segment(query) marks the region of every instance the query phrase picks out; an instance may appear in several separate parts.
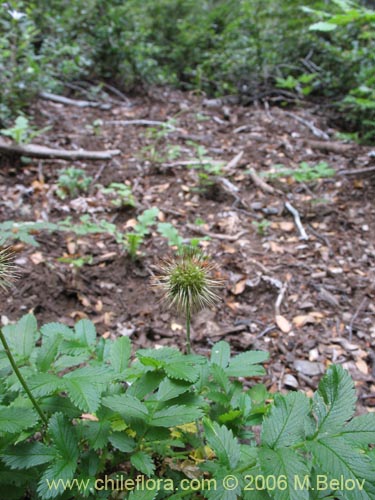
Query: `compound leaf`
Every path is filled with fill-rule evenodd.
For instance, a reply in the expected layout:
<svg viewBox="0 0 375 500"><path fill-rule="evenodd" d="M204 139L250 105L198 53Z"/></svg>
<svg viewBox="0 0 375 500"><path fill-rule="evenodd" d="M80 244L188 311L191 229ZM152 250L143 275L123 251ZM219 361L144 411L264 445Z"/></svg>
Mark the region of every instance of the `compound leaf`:
<svg viewBox="0 0 375 500"><path fill-rule="evenodd" d="M309 400L303 393L295 392L284 395L276 395L275 400L269 415L264 419L261 436L263 445L274 449L292 445L304 438L305 421L310 409Z"/></svg>

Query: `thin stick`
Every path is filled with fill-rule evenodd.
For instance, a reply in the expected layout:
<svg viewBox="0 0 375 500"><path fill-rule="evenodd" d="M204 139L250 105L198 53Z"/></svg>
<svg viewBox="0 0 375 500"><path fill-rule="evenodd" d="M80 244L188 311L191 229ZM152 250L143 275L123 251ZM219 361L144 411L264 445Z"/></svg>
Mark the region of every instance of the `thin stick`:
<svg viewBox="0 0 375 500"><path fill-rule="evenodd" d="M159 126L171 129L172 130L178 130L177 128L169 123L165 122L151 120L141 119L136 119L134 120L115 120L105 121L104 124L107 125L132 126L130 125L152 126L151 127L155 126Z"/></svg>
<svg viewBox="0 0 375 500"><path fill-rule="evenodd" d="M243 236L248 233L248 230L244 230L239 232L234 235L228 235L206 231L202 228L199 227L192 224L186 224L186 227L199 234L201 234L209 237L215 239L230 241L236 241Z"/></svg>
<svg viewBox="0 0 375 500"><path fill-rule="evenodd" d="M249 168L249 174L251 178L255 185L261 189L263 191L269 194L273 194L275 193L275 189L271 186L266 183L256 172L253 168Z"/></svg>
<svg viewBox="0 0 375 500"><path fill-rule="evenodd" d="M276 316L280 315L280 308L286 292L288 284L287 282L284 282L281 288L275 303L275 314Z"/></svg>
<svg viewBox="0 0 375 500"><path fill-rule="evenodd" d="M350 322L349 327L349 339L350 343L352 341L353 329L354 324L361 310L367 305L368 299L367 297L364 297L361 302L357 309L353 315Z"/></svg>
<svg viewBox="0 0 375 500"><path fill-rule="evenodd" d="M48 423L48 420L37 402L31 392L26 382L18 368L5 337L1 329L0 330L0 339L3 345L4 350L13 369L18 379L29 398L31 402L41 418L43 422L47 427Z"/></svg>
<svg viewBox="0 0 375 500"><path fill-rule="evenodd" d="M321 139L328 140L330 139L329 135L315 126L314 124L302 118L301 117L290 112L285 111L284 114L293 118L308 128L309 128L312 133L317 137Z"/></svg>
<svg viewBox="0 0 375 500"><path fill-rule="evenodd" d="M16 145L18 144L10 144L0 139L0 152L8 153L20 156L39 158L43 159L56 158L67 160L91 160L95 161L100 160L110 160L113 156L121 154L120 150L93 151L83 150L74 150L54 149L47 147L34 144Z"/></svg>
<svg viewBox="0 0 375 500"><path fill-rule="evenodd" d="M285 206L289 212L293 214L295 224L298 230L300 235L300 239L304 240L308 240L310 238L309 237L306 232L302 225L299 213L289 202L285 202Z"/></svg>

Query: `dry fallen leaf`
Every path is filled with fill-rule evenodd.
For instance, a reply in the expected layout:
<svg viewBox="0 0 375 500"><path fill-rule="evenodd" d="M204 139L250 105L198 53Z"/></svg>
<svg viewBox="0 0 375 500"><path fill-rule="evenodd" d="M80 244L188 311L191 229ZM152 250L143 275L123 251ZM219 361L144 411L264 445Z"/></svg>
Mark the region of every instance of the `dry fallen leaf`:
<svg viewBox="0 0 375 500"><path fill-rule="evenodd" d="M299 315L293 318L292 322L293 324L296 328L300 328L305 325L310 323L315 323L316 320L315 319L313 315L309 314L305 315Z"/></svg>
<svg viewBox="0 0 375 500"><path fill-rule="evenodd" d="M282 221L279 223L279 227L282 231L289 232L293 231L295 227L294 223L289 221Z"/></svg>
<svg viewBox="0 0 375 500"><path fill-rule="evenodd" d="M85 420L94 421L96 422L99 421L98 417L95 416L95 415L87 413L83 413L81 416L81 419Z"/></svg>
<svg viewBox="0 0 375 500"><path fill-rule="evenodd" d="M246 286L247 278L239 280L231 289L231 291L234 295L238 295L244 292Z"/></svg>
<svg viewBox="0 0 375 500"><path fill-rule="evenodd" d="M367 364L363 359L359 359L356 361L356 365L358 369L361 373L363 373L367 375L369 373L369 369Z"/></svg>
<svg viewBox="0 0 375 500"><path fill-rule="evenodd" d="M290 332L292 330L292 326L291 324L284 316L280 315L276 315L275 317L275 321L278 327L282 332L286 334Z"/></svg>
<svg viewBox="0 0 375 500"><path fill-rule="evenodd" d="M45 260L43 254L40 252L36 252L30 255L30 259L32 262L32 263L36 265L44 261Z"/></svg>

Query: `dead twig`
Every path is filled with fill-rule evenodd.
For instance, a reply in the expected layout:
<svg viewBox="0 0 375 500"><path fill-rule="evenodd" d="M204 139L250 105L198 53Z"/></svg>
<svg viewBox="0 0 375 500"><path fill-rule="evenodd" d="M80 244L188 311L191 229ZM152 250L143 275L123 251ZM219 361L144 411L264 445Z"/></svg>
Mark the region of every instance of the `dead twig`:
<svg viewBox="0 0 375 500"><path fill-rule="evenodd" d="M285 206L289 212L293 215L295 224L298 230L300 235L300 239L304 240L308 240L310 238L309 237L306 232L302 225L299 213L289 202L285 202Z"/></svg>
<svg viewBox="0 0 375 500"><path fill-rule="evenodd" d="M321 139L328 140L330 139L329 135L315 126L314 124L304 119L299 116L285 110L284 114L294 119L305 126L317 137Z"/></svg>
<svg viewBox="0 0 375 500"><path fill-rule="evenodd" d="M258 339L262 337L271 331L277 329L277 326L274 324L270 324L272 325L269 325L260 332L256 337Z"/></svg>
<svg viewBox="0 0 375 500"><path fill-rule="evenodd" d="M223 171L228 171L233 169L238 165L244 154L244 151L242 151L236 155L233 159L229 161L227 165L222 168Z"/></svg>
<svg viewBox="0 0 375 500"><path fill-rule="evenodd" d="M305 144L313 149L316 149L322 151L331 152L339 154L344 154L353 149L352 145L335 142L316 141L306 140Z"/></svg>
<svg viewBox="0 0 375 500"><path fill-rule="evenodd" d="M356 320L361 310L367 306L368 298L369 297L364 297L352 317L348 328L349 330L349 339L350 343L352 341L353 331L353 327Z"/></svg>
<svg viewBox="0 0 375 500"><path fill-rule="evenodd" d="M234 235L227 235L218 233L214 233L207 231L200 227L196 226L192 224L186 224L187 227L191 230L199 234L201 234L208 237L221 240L232 241L236 241L244 235L248 233L248 230L244 230L239 232Z"/></svg>
<svg viewBox="0 0 375 500"><path fill-rule="evenodd" d="M340 175L358 175L370 173L375 171L375 166L371 166L371 167L360 168L356 169L343 170L337 171L337 174Z"/></svg>
<svg viewBox="0 0 375 500"><path fill-rule="evenodd" d="M149 126L154 127L158 126L168 128L172 130L179 130L178 128L169 123L165 122L151 120L141 119L136 119L134 120L113 120L105 121L104 124L107 125L130 126L136 125L145 126Z"/></svg>
<svg viewBox="0 0 375 500"><path fill-rule="evenodd" d="M118 155L122 152L119 150L95 151L81 150L73 151L75 150L54 149L43 146L32 144L23 145L9 144L0 139L0 152L22 156L38 158L44 159L55 158L66 160L91 160L95 161L102 160L110 160L114 155Z"/></svg>
<svg viewBox="0 0 375 500"><path fill-rule="evenodd" d="M266 183L256 172L253 168L249 168L249 174L251 178L255 185L261 189L263 191L269 194L275 194L275 189L271 186Z"/></svg>
<svg viewBox="0 0 375 500"><path fill-rule="evenodd" d="M73 106L81 108L92 107L103 109L110 109L111 105L107 103L103 103L83 100L73 99L47 92L42 92L38 95L43 99L65 105Z"/></svg>
<svg viewBox="0 0 375 500"><path fill-rule="evenodd" d="M286 291L288 286L288 282L284 282L281 288L275 303L275 316L280 316L280 308L285 296Z"/></svg>

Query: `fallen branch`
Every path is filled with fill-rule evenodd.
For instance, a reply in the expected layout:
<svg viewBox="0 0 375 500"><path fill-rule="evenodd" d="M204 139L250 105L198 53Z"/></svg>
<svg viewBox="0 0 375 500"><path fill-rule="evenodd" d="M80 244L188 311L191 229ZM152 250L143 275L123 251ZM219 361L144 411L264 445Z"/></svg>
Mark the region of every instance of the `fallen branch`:
<svg viewBox="0 0 375 500"><path fill-rule="evenodd" d="M370 173L375 171L375 166L371 166L371 167L360 168L356 169L343 170L337 171L337 174L340 175L358 175Z"/></svg>
<svg viewBox="0 0 375 500"><path fill-rule="evenodd" d="M318 149L316 150L331 152L339 154L344 154L353 149L352 145L335 142L313 141L305 141L305 144L313 149Z"/></svg>
<svg viewBox="0 0 375 500"><path fill-rule="evenodd" d="M298 230L300 235L300 239L304 240L308 240L310 238L309 237L306 232L302 225L299 213L289 202L285 202L285 206L289 212L293 215L295 224Z"/></svg>
<svg viewBox="0 0 375 500"><path fill-rule="evenodd" d="M107 103L102 103L91 101L73 99L58 95L47 92L42 92L38 95L43 99L66 105L74 106L79 108L92 107L103 109L110 109L111 105Z"/></svg>
<svg viewBox="0 0 375 500"><path fill-rule="evenodd" d="M225 171L228 171L235 168L239 163L242 158L243 154L244 156L244 151L242 151L236 155L233 159L229 161L227 165L223 167L224 172Z"/></svg>
<svg viewBox="0 0 375 500"><path fill-rule="evenodd" d="M179 130L178 128L170 124L170 123L158 121L142 119L137 119L135 120L113 120L105 121L104 124L107 125L130 126L134 125L147 126L152 126L150 127L158 126L168 128L172 130Z"/></svg>
<svg viewBox="0 0 375 500"><path fill-rule="evenodd" d="M249 168L249 174L251 178L255 185L261 189L263 191L269 194L275 194L275 189L271 186L266 183L256 172L253 168Z"/></svg>
<svg viewBox="0 0 375 500"><path fill-rule="evenodd" d="M284 282L280 290L277 298L275 304L275 316L280 316L280 308L284 298L288 285L287 281L285 282Z"/></svg>
<svg viewBox="0 0 375 500"><path fill-rule="evenodd" d="M207 231L200 227L196 226L192 224L186 224L187 227L191 230L199 234L210 237L211 238L230 241L235 241L237 240L244 235L248 233L248 232L249 231L245 230L239 232L234 235L227 235L218 233L214 233Z"/></svg>
<svg viewBox="0 0 375 500"><path fill-rule="evenodd" d="M0 137L0 152L21 156L45 159L56 158L66 160L91 160L95 161L100 160L110 160L113 156L121 154L121 150L94 151L80 150L75 151L73 150L54 149L43 146L33 144L21 145L9 144L5 142Z"/></svg>
<svg viewBox="0 0 375 500"><path fill-rule="evenodd" d="M285 111L284 114L291 117L305 126L317 137L321 139L328 140L330 139L329 135L323 131L319 129L312 123L290 112Z"/></svg>

